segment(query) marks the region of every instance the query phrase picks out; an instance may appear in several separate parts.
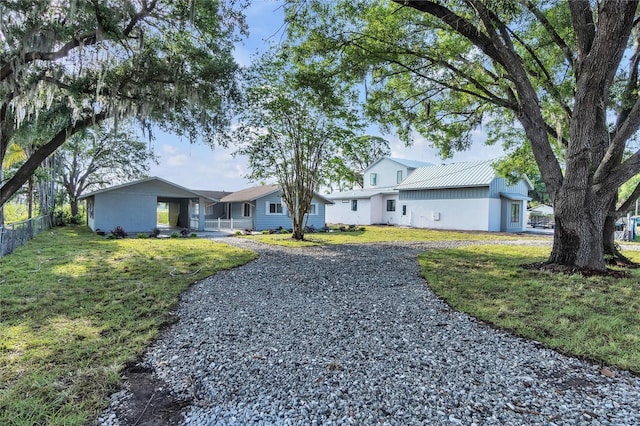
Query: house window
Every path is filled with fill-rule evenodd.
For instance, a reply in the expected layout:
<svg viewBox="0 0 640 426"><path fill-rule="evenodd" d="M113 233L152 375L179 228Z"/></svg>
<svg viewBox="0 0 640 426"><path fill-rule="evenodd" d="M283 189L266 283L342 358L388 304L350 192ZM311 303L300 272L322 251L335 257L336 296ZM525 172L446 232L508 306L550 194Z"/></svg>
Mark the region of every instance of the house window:
<svg viewBox="0 0 640 426"><path fill-rule="evenodd" d="M512 203L511 206L511 222L514 223L520 222L520 204L518 203Z"/></svg>
<svg viewBox="0 0 640 426"><path fill-rule="evenodd" d="M313 203L312 205L311 203L309 209L308 214L311 215L317 215L318 213L317 214L318 209L317 208L317 204Z"/></svg>
<svg viewBox="0 0 640 426"><path fill-rule="evenodd" d="M250 217L251 215L251 204L247 203L244 203L243 206L243 216L246 217Z"/></svg>
<svg viewBox="0 0 640 426"><path fill-rule="evenodd" d="M395 212L396 208L396 201L394 200L387 200L386 206L386 210L389 212Z"/></svg>
<svg viewBox="0 0 640 426"><path fill-rule="evenodd" d="M403 180L403 172L402 170L398 170L397 173L397 184L400 184Z"/></svg>
<svg viewBox="0 0 640 426"><path fill-rule="evenodd" d="M375 173L371 173L370 178L370 185L372 186L376 186L377 184L377 174Z"/></svg>
<svg viewBox="0 0 640 426"><path fill-rule="evenodd" d="M403 216L407 214L407 207L406 205L402 205L402 214Z"/></svg>
<svg viewBox="0 0 640 426"><path fill-rule="evenodd" d="M351 211L357 211L358 204L357 200L351 200Z"/></svg>
<svg viewBox="0 0 640 426"><path fill-rule="evenodd" d="M268 213L266 214L283 214L283 210L282 203L269 202L267 203L268 207Z"/></svg>

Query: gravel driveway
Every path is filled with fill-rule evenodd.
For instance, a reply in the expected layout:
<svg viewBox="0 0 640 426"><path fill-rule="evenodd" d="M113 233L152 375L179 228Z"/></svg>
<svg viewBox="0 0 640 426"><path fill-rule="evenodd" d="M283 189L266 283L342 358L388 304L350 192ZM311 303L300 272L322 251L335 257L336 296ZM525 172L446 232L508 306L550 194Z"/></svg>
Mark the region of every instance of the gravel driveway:
<svg viewBox="0 0 640 426"><path fill-rule="evenodd" d="M612 378L602 374L599 366L568 357L529 341L496 330L452 309L433 295L420 276L416 256L424 250L449 246L453 243L344 245L293 249L269 246L231 237L225 241L259 251L261 257L245 266L219 273L196 284L184 296L177 313L179 319L148 349L138 368L152 373L154 390L145 405L132 405L132 384L112 396L110 408L97 420L101 425L155 424L222 425L305 425L322 424L393 425L455 424L472 425L571 424L640 425L640 379L620 370ZM175 404L172 418L152 401L157 392L182 403Z"/></svg>

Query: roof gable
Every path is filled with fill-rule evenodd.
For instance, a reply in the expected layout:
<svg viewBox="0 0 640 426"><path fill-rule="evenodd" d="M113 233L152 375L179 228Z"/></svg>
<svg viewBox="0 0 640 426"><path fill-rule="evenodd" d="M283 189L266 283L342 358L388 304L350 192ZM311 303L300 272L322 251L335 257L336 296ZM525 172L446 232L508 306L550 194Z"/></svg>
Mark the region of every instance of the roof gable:
<svg viewBox="0 0 640 426"><path fill-rule="evenodd" d="M414 160L403 159L399 158L391 157L381 157L363 170L363 173L367 171L375 166L381 162L387 160L392 161L410 169L415 169L421 167L432 166L433 164L431 163Z"/></svg>
<svg viewBox="0 0 640 426"><path fill-rule="evenodd" d="M395 188L402 190L435 189L448 188L466 187L489 186L496 177L496 173L492 165L495 160L487 160L483 161L454 163L436 166L421 167L417 169Z"/></svg>
<svg viewBox="0 0 640 426"><path fill-rule="evenodd" d="M218 201L218 200L207 195L189 189L166 180L155 176L130 182L90 192L79 197L79 199L85 199L99 194L116 191L130 187L147 184L148 183L158 183L164 186L167 186L174 190L182 192L184 197L189 198L197 198L202 197L214 201ZM166 194L161 194L160 192L159 196L166 196ZM175 193L170 195L175 196Z"/></svg>

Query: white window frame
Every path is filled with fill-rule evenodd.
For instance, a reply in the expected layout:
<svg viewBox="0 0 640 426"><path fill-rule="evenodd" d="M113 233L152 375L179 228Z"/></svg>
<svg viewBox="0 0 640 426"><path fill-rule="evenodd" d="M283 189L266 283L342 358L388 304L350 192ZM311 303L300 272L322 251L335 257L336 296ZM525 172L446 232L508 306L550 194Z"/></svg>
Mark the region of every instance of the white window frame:
<svg viewBox="0 0 640 426"><path fill-rule="evenodd" d="M373 186L377 186L377 173L371 173L370 176L370 185Z"/></svg>
<svg viewBox="0 0 640 426"><path fill-rule="evenodd" d="M400 184L403 180L403 170L398 170L397 173L397 184Z"/></svg>
<svg viewBox="0 0 640 426"><path fill-rule="evenodd" d="M284 215L285 211L283 203L281 202L266 201L266 215ZM271 212L271 205L275 205L276 206L275 210L277 211L274 213ZM280 207L280 212L277 212L278 208L277 209L278 204Z"/></svg>
<svg viewBox="0 0 640 426"><path fill-rule="evenodd" d="M309 209L308 214L311 215L317 215L319 214L318 211L319 210L318 205L317 203L311 203Z"/></svg>

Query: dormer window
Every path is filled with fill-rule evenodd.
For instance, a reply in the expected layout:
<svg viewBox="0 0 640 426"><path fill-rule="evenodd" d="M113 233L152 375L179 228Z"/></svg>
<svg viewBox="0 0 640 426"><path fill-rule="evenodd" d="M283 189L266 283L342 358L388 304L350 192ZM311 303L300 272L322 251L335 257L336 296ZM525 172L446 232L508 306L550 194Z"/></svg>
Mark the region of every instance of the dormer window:
<svg viewBox="0 0 640 426"><path fill-rule="evenodd" d="M397 173L397 184L400 184L403 180L403 172L402 170L398 170Z"/></svg>
<svg viewBox="0 0 640 426"><path fill-rule="evenodd" d="M370 178L370 185L372 186L376 186L377 184L377 174L375 173L371 173Z"/></svg>

